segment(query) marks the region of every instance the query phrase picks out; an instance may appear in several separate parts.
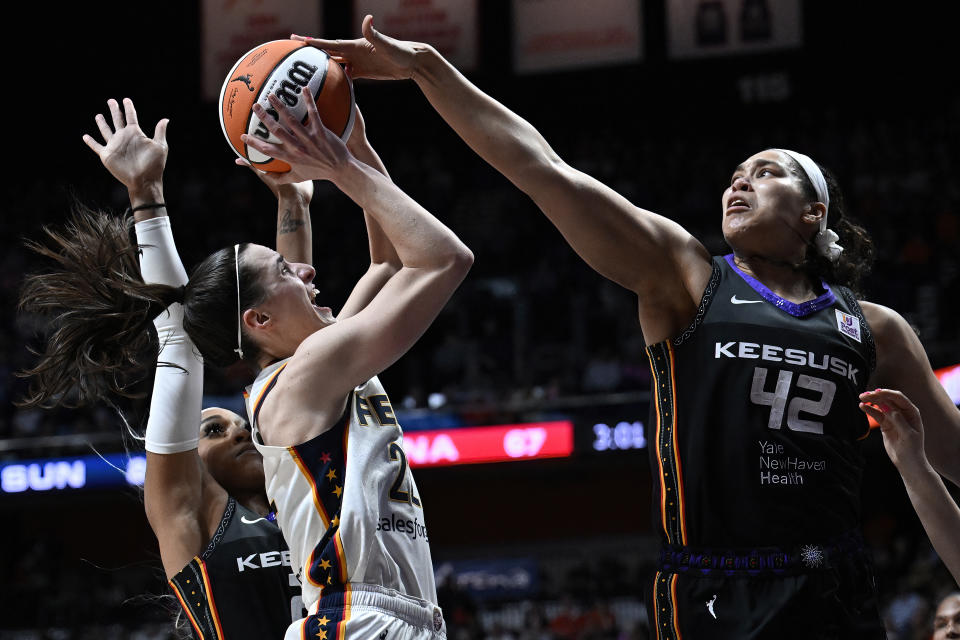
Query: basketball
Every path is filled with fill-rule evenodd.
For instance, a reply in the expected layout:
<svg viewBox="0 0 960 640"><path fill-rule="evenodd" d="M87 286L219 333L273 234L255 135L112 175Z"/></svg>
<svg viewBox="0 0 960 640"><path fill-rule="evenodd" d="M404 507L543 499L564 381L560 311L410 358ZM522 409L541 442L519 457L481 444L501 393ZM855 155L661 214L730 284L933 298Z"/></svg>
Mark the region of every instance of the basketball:
<svg viewBox="0 0 960 640"><path fill-rule="evenodd" d="M289 164L265 155L243 143L240 136L245 133L270 142L280 142L251 110L258 102L271 116L276 117L276 112L269 103L268 96L274 94L289 107L294 116L305 122L307 105L301 98L301 87L313 95L323 124L345 141L349 138L354 122L354 99L351 81L341 67L322 50L294 40L276 40L257 46L240 58L227 75L222 87L219 101L221 126L229 145L237 155L249 161L255 167L266 172L283 172L290 169Z"/></svg>

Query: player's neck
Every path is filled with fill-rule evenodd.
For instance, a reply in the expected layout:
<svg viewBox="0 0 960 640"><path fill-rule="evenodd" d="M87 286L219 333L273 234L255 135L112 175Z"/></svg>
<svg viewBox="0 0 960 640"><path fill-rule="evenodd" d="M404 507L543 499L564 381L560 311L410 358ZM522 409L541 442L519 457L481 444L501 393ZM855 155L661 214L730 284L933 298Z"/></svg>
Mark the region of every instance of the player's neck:
<svg viewBox="0 0 960 640"><path fill-rule="evenodd" d="M776 295L788 301L799 303L814 299L819 295L818 286L811 282L809 278L799 265L786 261L775 260L759 256L743 256L735 254L734 261L739 269L762 283Z"/></svg>
<svg viewBox="0 0 960 640"><path fill-rule="evenodd" d="M269 503L265 494L262 491L258 492L251 492L247 493L243 492L237 493L233 496L241 505L261 516L266 516L270 511Z"/></svg>

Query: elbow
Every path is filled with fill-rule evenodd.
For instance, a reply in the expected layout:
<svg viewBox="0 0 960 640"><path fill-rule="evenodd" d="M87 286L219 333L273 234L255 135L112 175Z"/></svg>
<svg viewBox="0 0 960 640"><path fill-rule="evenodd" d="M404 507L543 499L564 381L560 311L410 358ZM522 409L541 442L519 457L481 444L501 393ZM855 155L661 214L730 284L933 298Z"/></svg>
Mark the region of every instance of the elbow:
<svg viewBox="0 0 960 640"><path fill-rule="evenodd" d="M436 272L449 282L459 284L466 276L473 264L474 260L474 254L467 246L457 239L446 250L436 267Z"/></svg>
<svg viewBox="0 0 960 640"><path fill-rule="evenodd" d="M466 245L458 241L456 246L450 253L447 269L453 274L458 276L461 280L466 277L474 262L474 254Z"/></svg>
<svg viewBox="0 0 960 640"><path fill-rule="evenodd" d="M548 147L544 149L538 149L527 154L523 163L523 168L519 174L524 182L547 179L555 180L557 176L562 176L569 166L554 150Z"/></svg>

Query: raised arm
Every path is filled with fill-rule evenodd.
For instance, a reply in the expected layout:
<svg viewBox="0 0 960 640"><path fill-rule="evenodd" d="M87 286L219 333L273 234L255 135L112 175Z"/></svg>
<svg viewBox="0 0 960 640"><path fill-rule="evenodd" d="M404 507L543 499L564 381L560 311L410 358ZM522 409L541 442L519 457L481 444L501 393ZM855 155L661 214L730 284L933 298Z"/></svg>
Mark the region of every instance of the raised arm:
<svg viewBox="0 0 960 640"><path fill-rule="evenodd" d="M197 452L202 401L203 365L182 326L183 311L180 304L173 304L155 320L160 345L159 362L175 366L157 366L146 433L147 466L144 484L144 500L147 517L157 537L163 566L168 577L173 576L201 551L209 536L208 520L225 509L227 494L207 473ZM142 248L141 273L144 281L179 286L187 282L186 272L177 253L165 207L162 178L167 154L166 134L167 120L161 120L152 139L146 137L140 129L133 103L127 98L122 113L116 100L108 101L113 127L99 113L95 119L106 144L102 145L89 135L83 139L97 154L110 173L127 187L135 218L137 239Z"/></svg>
<svg viewBox="0 0 960 640"><path fill-rule="evenodd" d="M310 204L314 193L313 182L309 180L297 183L288 183L278 180L277 174L259 171L243 158L237 158L234 163L248 168L269 188L277 200L276 250L290 262L312 265L312 227L310 213Z"/></svg>
<svg viewBox="0 0 960 640"><path fill-rule="evenodd" d="M337 318L341 320L351 317L367 306L385 284L403 266L392 243L374 216L364 211L364 218L367 232L370 256L370 267L357 283ZM346 147L356 159L379 172L389 179L389 175L384 164L370 143L366 133L364 118L357 107L354 127Z"/></svg>
<svg viewBox="0 0 960 640"><path fill-rule="evenodd" d="M236 164L251 168L260 180L268 186L278 201L277 237L276 248L290 263L312 264L312 236L309 206L313 193L313 182L309 180L297 183L285 183L279 174L260 172L244 159L236 158ZM370 265L366 273L358 281L337 317L341 320L351 316L367 305L386 282L401 266L395 250L373 217L365 213L364 217L367 230L370 256ZM365 123L359 108L355 106L356 110L354 127L347 145L348 150L359 160L389 177L388 173L379 156L371 146L366 136Z"/></svg>
<svg viewBox="0 0 960 640"><path fill-rule="evenodd" d="M679 225L661 216L639 208L602 183L566 164L532 125L477 88L428 45L394 40L374 30L369 15L363 22L364 38L348 41L303 39L347 63L352 76L385 79L413 79L439 114L471 148L531 198L564 236L573 249L598 273L639 294L641 321L647 341L652 343L683 328L694 313L711 271L709 256L705 248Z"/></svg>
<svg viewBox="0 0 960 640"><path fill-rule="evenodd" d="M896 312L884 306L863 302L862 308L876 340L877 356L877 367L868 386L895 389L901 392L917 406L922 416L925 430L924 445L927 459L938 472L960 487L960 412L935 376L920 340L906 321Z"/></svg>
<svg viewBox="0 0 960 640"><path fill-rule="evenodd" d="M309 100L307 126L292 118L285 106L272 96L270 101L281 117L278 123L257 108L260 116L282 144L276 145L246 138L245 142L261 151L290 163L289 181L317 178L330 180L375 220L395 250L401 266L359 313L313 333L299 347L267 402L273 402L272 421L268 444L296 444L330 427L341 411L343 399L352 388L374 376L398 359L424 332L468 272L474 256L452 232L410 198L380 172L356 159L336 136L322 126L315 105ZM283 409L296 408L300 422L305 411L318 415L317 422L298 432L284 431L282 426L296 421L283 419Z"/></svg>
<svg viewBox="0 0 960 640"><path fill-rule="evenodd" d="M960 546L956 537L960 529L960 508L953 500L940 477L930 464L924 454L924 424L919 410L908 397L898 391L886 389L879 389L862 394L860 408L875 419L880 426L886 451L900 473L909 497L933 546L956 581L960 584Z"/></svg>

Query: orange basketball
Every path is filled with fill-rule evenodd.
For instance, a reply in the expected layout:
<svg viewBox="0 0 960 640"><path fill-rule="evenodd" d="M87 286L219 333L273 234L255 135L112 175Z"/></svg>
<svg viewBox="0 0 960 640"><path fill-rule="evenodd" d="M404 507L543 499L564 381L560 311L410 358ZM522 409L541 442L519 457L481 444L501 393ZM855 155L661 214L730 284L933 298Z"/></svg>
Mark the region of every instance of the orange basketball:
<svg viewBox="0 0 960 640"><path fill-rule="evenodd" d="M340 65L331 59L326 52L301 42L290 40L270 41L256 47L240 58L227 75L220 94L220 119L223 132L235 153L262 171L283 172L290 169L289 164L267 156L241 142L241 135L245 133L270 142L279 142L252 111L253 104L260 103L274 118L277 114L268 101L268 96L273 93L286 104L297 118L305 122L307 104L301 98L300 88L307 88L314 97L323 124L345 141L349 138L354 122L354 101L352 84Z"/></svg>

